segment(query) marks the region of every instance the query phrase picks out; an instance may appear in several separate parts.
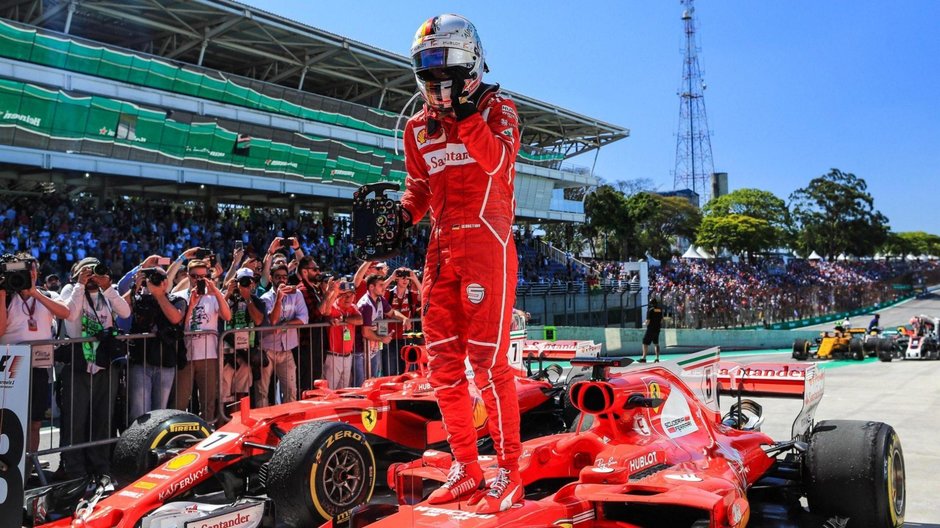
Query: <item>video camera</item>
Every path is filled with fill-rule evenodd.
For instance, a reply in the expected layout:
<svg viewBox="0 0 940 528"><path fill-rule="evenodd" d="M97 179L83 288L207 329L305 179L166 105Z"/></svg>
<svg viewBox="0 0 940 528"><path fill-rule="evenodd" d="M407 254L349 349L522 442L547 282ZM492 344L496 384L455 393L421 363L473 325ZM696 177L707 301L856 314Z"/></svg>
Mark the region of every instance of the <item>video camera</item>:
<svg viewBox="0 0 940 528"><path fill-rule="evenodd" d="M0 286L11 294L30 289L33 285L31 270L35 267L36 261L32 259L20 259L11 255L4 255L0 260Z"/></svg>
<svg viewBox="0 0 940 528"><path fill-rule="evenodd" d="M142 273L148 283L158 286L162 284L167 279L166 272L162 268L154 267L142 268L138 271Z"/></svg>
<svg viewBox="0 0 940 528"><path fill-rule="evenodd" d="M403 220L401 204L387 197L384 192L401 190L399 184L379 183L362 186L353 194L352 213L352 236L356 257L362 260L375 260L393 257L399 253L404 236L405 224ZM369 198L374 192L376 197Z"/></svg>

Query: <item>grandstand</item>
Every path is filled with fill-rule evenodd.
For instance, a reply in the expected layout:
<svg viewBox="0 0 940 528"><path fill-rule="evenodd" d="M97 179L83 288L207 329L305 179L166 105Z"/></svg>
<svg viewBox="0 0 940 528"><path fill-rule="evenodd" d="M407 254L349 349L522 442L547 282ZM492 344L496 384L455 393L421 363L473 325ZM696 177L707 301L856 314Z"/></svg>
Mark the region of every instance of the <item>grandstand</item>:
<svg viewBox="0 0 940 528"><path fill-rule="evenodd" d="M90 192L203 201L207 205L242 203L333 213L343 211L357 185L382 181L404 182L398 114L410 115L416 107L406 105L416 89L408 58L228 0L135 0L118 3L100 0L13 0L0 5L0 160L0 192ZM565 198L564 189L597 184L590 170L570 165L570 158L627 137L630 131L510 91L518 106L523 148L517 160L517 215L520 221L582 221L583 203Z"/></svg>

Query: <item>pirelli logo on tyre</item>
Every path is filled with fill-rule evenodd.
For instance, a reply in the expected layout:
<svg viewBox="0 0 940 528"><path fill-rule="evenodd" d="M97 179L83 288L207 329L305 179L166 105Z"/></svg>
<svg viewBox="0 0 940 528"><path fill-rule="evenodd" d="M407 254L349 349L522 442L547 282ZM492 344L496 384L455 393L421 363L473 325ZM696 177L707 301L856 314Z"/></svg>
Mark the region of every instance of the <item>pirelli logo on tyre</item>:
<svg viewBox="0 0 940 528"><path fill-rule="evenodd" d="M344 431L339 431L333 434L328 438L324 447L328 448L334 443L342 439L346 438L350 438L357 442L363 440L363 435L355 431L347 430L342 430Z"/></svg>
<svg viewBox="0 0 940 528"><path fill-rule="evenodd" d="M191 422L184 422L182 423L177 423L169 425L169 430L171 433L190 432L197 432L201 431L202 427L199 423Z"/></svg>

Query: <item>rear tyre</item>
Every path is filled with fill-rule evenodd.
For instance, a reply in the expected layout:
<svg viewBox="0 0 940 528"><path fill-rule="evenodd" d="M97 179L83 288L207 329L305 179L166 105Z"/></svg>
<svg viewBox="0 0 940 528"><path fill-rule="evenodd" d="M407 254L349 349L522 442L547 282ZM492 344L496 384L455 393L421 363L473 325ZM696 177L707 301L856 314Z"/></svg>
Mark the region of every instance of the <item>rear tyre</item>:
<svg viewBox="0 0 940 528"><path fill-rule="evenodd" d="M878 357L880 361L885 362L891 362L893 359L895 354L894 347L890 341L884 339L880 341L877 352Z"/></svg>
<svg viewBox="0 0 940 528"><path fill-rule="evenodd" d="M831 420L818 423L812 433L804 461L805 485L810 511L816 515L845 517L851 520L851 526L865 528L899 528L903 525L906 500L905 472L903 454L898 436L891 426L878 422Z"/></svg>
<svg viewBox="0 0 940 528"><path fill-rule="evenodd" d="M267 493L274 501L279 521L293 527L318 526L331 518L335 525L348 521L353 509L368 502L372 496L376 477L374 453L363 432L345 423L319 421L300 425L286 434L272 456L268 466Z"/></svg>
<svg viewBox="0 0 940 528"><path fill-rule="evenodd" d="M809 355L810 342L805 339L796 339L793 345L793 349L792 358L799 360L804 360L808 359Z"/></svg>
<svg viewBox="0 0 940 528"><path fill-rule="evenodd" d="M210 426L200 417L185 411L170 409L152 410L137 418L119 438L114 451L112 461L112 472L119 485L124 486L136 480L157 466L159 462L154 450L162 448L183 447L192 441L207 438L211 432Z"/></svg>
<svg viewBox="0 0 940 528"><path fill-rule="evenodd" d="M865 354L863 345L861 340L856 339L852 339L849 343L849 352L852 359L861 361L865 359Z"/></svg>

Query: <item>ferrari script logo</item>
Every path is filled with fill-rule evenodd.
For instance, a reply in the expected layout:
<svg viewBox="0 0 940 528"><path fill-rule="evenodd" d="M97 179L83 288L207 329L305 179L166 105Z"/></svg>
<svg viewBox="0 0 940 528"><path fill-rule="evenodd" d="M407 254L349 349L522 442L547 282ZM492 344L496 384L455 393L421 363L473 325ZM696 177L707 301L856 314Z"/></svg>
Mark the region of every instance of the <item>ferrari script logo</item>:
<svg viewBox="0 0 940 528"><path fill-rule="evenodd" d="M367 432L371 432L374 428L377 422L377 410L373 408L369 408L362 411L361 415L362 421L364 427Z"/></svg>

